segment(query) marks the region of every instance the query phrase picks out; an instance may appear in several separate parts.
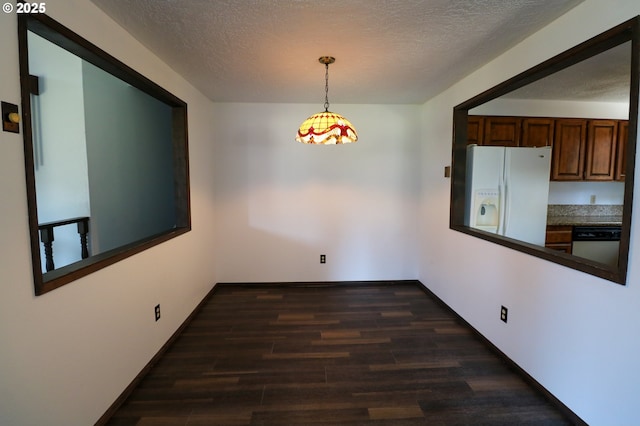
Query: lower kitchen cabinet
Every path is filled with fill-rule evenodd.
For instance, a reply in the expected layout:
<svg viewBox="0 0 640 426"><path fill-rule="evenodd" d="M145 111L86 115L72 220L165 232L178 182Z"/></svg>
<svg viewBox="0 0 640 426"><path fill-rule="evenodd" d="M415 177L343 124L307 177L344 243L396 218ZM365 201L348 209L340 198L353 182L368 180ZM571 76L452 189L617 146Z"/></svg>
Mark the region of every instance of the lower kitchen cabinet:
<svg viewBox="0 0 640 426"><path fill-rule="evenodd" d="M571 254L572 250L572 235L573 227L569 225L548 225L546 230L545 247Z"/></svg>

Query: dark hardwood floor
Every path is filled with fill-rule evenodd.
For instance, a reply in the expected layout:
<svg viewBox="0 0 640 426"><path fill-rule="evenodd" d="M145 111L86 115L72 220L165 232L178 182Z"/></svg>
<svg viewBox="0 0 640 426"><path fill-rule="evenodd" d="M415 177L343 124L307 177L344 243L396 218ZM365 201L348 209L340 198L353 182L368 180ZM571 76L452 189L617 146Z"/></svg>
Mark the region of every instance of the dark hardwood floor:
<svg viewBox="0 0 640 426"><path fill-rule="evenodd" d="M497 355L461 321L412 282L400 282L392 285L315 286L305 287L270 286L219 286L179 337L110 420L109 425L470 425L563 425L571 423L562 413Z"/></svg>

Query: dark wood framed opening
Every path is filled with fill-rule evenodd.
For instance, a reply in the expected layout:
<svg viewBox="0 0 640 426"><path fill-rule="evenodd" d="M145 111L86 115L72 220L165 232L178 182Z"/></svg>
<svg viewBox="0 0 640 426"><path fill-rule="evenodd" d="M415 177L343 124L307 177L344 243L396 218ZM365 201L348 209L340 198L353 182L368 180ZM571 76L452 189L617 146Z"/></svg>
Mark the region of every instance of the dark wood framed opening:
<svg viewBox="0 0 640 426"><path fill-rule="evenodd" d="M40 295L191 230L187 121L187 104L183 101L133 69L46 15L42 14L18 15L19 53L26 180L35 294ZM167 224L156 230L143 235L135 234L130 241L98 250L94 253L85 253L84 246L82 259L54 269L43 271L42 243L39 228L38 200L36 188L36 164L34 160L34 126L32 110L32 96L39 94L43 89L38 77L30 73L29 39L33 34L75 56L84 64L88 64L115 82L158 105L164 112L162 123L156 123L166 130L162 140L167 142L162 146L166 165L162 182L155 182L146 175L140 178L150 180L141 184L141 193L145 193L143 184L150 189L162 186L169 211ZM145 200L139 199L138 205L131 205L131 215L110 217L103 216L102 224L143 222L145 217L156 213L142 211ZM89 226L83 220L83 226L77 231L84 233L84 239L91 224L91 215L87 215ZM56 218L55 222L66 223L69 218ZM47 240L53 232L47 228ZM109 113L103 116L105 120L113 114ZM147 154L136 154L144 159ZM124 175L124 181L132 175ZM131 138L142 137L134 134ZM113 111L116 117L119 111ZM100 120L102 116L94 114Z"/></svg>
<svg viewBox="0 0 640 426"><path fill-rule="evenodd" d="M638 121L638 113L640 65L640 36L639 31L640 17L635 17L552 58L499 84L492 88L454 107L453 118L452 178L451 187L450 228L467 234L578 270L620 284L626 283L634 183L635 158ZM627 153L624 166L625 173L624 198L618 260L617 268L587 259L470 227L465 225L466 191L467 174L466 170L468 137L468 118L470 110L546 77L622 44L627 42L631 44L628 130Z"/></svg>

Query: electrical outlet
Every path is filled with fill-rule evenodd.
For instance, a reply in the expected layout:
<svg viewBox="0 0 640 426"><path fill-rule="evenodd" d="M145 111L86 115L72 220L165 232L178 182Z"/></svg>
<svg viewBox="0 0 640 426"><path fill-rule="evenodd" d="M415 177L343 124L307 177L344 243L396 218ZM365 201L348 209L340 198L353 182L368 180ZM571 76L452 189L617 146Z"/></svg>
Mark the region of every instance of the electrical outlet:
<svg viewBox="0 0 640 426"><path fill-rule="evenodd" d="M161 316L160 309L160 304L159 304L155 306L155 321L157 321L159 320Z"/></svg>
<svg viewBox="0 0 640 426"><path fill-rule="evenodd" d="M326 255L322 254L320 256L320 262L321 264L325 264L326 262Z"/></svg>
<svg viewBox="0 0 640 426"><path fill-rule="evenodd" d="M501 306L500 317L500 318L503 322L507 323L508 315L508 308L504 307L506 306Z"/></svg>
<svg viewBox="0 0 640 426"><path fill-rule="evenodd" d="M596 195L591 195L590 198L590 204L594 205L595 203L596 205Z"/></svg>

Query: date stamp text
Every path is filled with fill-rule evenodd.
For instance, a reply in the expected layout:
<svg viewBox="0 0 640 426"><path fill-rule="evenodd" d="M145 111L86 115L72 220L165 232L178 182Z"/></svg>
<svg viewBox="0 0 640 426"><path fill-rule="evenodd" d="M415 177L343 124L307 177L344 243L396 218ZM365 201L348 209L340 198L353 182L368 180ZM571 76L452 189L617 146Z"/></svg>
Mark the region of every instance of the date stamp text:
<svg viewBox="0 0 640 426"><path fill-rule="evenodd" d="M35 2L27 3L19 2L14 5L10 2L5 2L2 6L2 11L7 14L14 12L18 14L27 14L46 13L46 2Z"/></svg>

